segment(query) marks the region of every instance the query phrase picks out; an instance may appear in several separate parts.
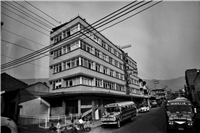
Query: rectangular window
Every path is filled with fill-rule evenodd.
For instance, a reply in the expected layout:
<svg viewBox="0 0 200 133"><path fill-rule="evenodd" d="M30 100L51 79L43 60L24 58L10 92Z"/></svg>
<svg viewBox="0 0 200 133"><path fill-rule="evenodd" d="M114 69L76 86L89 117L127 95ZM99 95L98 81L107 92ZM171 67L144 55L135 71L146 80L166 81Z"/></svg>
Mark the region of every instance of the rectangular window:
<svg viewBox="0 0 200 133"><path fill-rule="evenodd" d="M97 64L96 62L96 71L100 72L100 64Z"/></svg>
<svg viewBox="0 0 200 133"><path fill-rule="evenodd" d="M99 50L95 49L95 56L99 57Z"/></svg>
<svg viewBox="0 0 200 133"><path fill-rule="evenodd" d="M98 87L102 87L102 80L98 79L96 79L96 86Z"/></svg>

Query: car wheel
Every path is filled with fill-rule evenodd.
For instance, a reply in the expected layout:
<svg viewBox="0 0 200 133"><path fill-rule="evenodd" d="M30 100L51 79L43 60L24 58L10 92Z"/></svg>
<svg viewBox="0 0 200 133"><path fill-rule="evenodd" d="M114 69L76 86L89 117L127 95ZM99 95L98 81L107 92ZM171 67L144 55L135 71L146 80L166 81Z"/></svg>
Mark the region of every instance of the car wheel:
<svg viewBox="0 0 200 133"><path fill-rule="evenodd" d="M131 121L135 120L134 119L134 115L131 116Z"/></svg>
<svg viewBox="0 0 200 133"><path fill-rule="evenodd" d="M11 133L11 129L5 126L1 126L1 131L4 133Z"/></svg>
<svg viewBox="0 0 200 133"><path fill-rule="evenodd" d="M118 120L117 123L117 127L120 128L121 126L120 120Z"/></svg>

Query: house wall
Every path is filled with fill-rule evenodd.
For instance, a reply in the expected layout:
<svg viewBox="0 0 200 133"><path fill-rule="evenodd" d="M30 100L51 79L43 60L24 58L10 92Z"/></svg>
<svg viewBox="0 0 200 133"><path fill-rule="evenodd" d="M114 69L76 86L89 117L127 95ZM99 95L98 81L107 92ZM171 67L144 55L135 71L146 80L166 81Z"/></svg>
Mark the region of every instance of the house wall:
<svg viewBox="0 0 200 133"><path fill-rule="evenodd" d="M43 100L36 99L34 99L29 101L21 103L20 105L22 105L22 108L20 110L20 115L25 116L31 116L43 118L41 117L47 117L48 115L48 109L49 107L45 104L41 101Z"/></svg>

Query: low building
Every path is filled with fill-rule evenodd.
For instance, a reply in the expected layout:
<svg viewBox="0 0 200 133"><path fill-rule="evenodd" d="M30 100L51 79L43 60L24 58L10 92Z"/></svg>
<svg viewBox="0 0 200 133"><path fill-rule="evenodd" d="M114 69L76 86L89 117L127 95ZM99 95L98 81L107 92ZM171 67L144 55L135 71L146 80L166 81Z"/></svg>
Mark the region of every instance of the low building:
<svg viewBox="0 0 200 133"><path fill-rule="evenodd" d="M156 98L158 103L161 104L166 101L167 97L166 98L167 94L165 89L155 89L151 91L155 92Z"/></svg>
<svg viewBox="0 0 200 133"><path fill-rule="evenodd" d="M19 92L20 93L19 104L19 117L18 121L19 125L23 125L38 124L39 122L39 120L42 121L50 116L50 105L48 102L41 98L43 96L48 94L49 92L49 88L46 84L41 82L37 82L37 83L27 86L27 87Z"/></svg>
<svg viewBox="0 0 200 133"><path fill-rule="evenodd" d="M14 120L17 124L19 112L19 107L18 107L20 96L20 91L28 86L29 85L11 76L6 73L2 73L1 76L1 116L5 116L10 118Z"/></svg>

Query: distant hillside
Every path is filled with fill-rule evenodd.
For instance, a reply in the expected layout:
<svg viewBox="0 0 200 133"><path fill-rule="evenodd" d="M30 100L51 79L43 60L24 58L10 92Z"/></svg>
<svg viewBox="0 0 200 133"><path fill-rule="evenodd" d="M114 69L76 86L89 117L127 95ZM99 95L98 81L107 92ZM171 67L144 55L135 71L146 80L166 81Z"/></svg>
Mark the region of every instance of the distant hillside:
<svg viewBox="0 0 200 133"><path fill-rule="evenodd" d="M159 80L159 84L155 87L158 88L162 88L166 86L168 87L168 91L170 89L173 91L178 91L179 89L183 89L185 84L186 84L185 77L180 77L178 78L166 80ZM154 85L154 81L152 80L147 80L143 79L145 80L147 84L146 84L150 89L154 89L155 88Z"/></svg>
<svg viewBox="0 0 200 133"><path fill-rule="evenodd" d="M159 84L155 87L158 88L162 88L166 86L168 86L168 89L171 89L172 91L176 91L180 89L183 89L185 84L186 84L185 79L185 77L180 77L178 78L166 80L159 80ZM30 85L31 84L33 84L37 82L46 82L49 87L49 85L48 78L42 78L38 79L22 79L20 80ZM150 89L154 89L154 81L152 80L148 80L144 79L145 82L146 80L146 84Z"/></svg>
<svg viewBox="0 0 200 133"><path fill-rule="evenodd" d="M49 81L48 80L50 79L46 78L39 78L37 79L19 79L22 81L28 84L29 85L39 82L46 82L49 87Z"/></svg>

